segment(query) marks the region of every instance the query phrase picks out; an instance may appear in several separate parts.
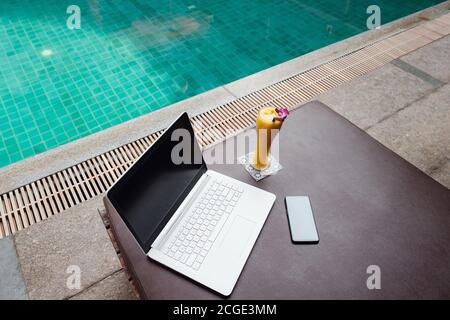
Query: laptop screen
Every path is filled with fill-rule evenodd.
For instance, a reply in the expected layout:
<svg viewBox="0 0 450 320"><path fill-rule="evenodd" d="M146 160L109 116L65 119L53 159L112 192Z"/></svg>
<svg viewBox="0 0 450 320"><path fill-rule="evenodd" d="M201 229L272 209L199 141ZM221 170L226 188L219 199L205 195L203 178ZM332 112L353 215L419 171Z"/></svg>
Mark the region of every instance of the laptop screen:
<svg viewBox="0 0 450 320"><path fill-rule="evenodd" d="M131 231L142 248L147 253L150 249L153 242L198 180L207 169L197 142L187 113L183 113L159 138L117 182L109 191L107 196Z"/></svg>

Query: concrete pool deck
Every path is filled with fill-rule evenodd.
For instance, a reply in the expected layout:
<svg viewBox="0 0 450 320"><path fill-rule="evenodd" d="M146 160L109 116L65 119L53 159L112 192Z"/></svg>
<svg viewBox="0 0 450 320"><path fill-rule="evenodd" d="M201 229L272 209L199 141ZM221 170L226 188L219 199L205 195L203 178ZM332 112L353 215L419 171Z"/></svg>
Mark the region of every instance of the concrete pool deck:
<svg viewBox="0 0 450 320"><path fill-rule="evenodd" d="M446 186L450 187L450 70L446 61L450 54L450 36L405 56L400 60L415 68L399 67L397 62L386 65L356 80L323 94L319 99L366 131L372 136ZM48 298L53 299L86 298L131 299L136 298L109 239L97 209L103 206L101 197L97 197L54 217L43 223L36 224L14 236L14 241L21 270L15 285L19 297L25 298L24 289L28 294L30 299ZM67 267L72 264L80 266L82 285L80 289L72 290L66 288ZM6 246L5 241L12 251L11 238L0 240L0 245ZM17 270L18 266L13 264L12 269ZM429 62L424 64L423 56ZM439 83L430 79L439 79Z"/></svg>
<svg viewBox="0 0 450 320"><path fill-rule="evenodd" d="M373 137L450 189L450 68L448 62L450 55L450 36L446 36L352 81L348 82L317 97L320 100L364 130ZM136 298L98 211L103 206L101 196L99 196L19 232L13 236L0 240L0 279L9 279L8 283L0 286L0 298L61 299L132 299ZM205 99L205 105L213 106L237 98L237 90L232 95L225 86L213 95L208 94L195 98L182 107L187 109L196 107L199 99ZM80 266L81 287L72 289L67 288L67 281L71 273L67 271L69 266ZM112 148L143 132L136 132L133 125L127 124L121 129L124 133L130 130L128 138L122 138L107 147ZM162 129L181 109L172 108L163 114L166 118L152 124ZM59 150L50 158L45 157L39 165L55 160L59 166L67 165L65 161L57 159L62 155ZM10 184L2 182L6 191L17 186L17 180ZM74 156L71 165L78 159L74 150L68 157ZM146 121L138 119L143 127ZM54 171L53 165L45 170Z"/></svg>

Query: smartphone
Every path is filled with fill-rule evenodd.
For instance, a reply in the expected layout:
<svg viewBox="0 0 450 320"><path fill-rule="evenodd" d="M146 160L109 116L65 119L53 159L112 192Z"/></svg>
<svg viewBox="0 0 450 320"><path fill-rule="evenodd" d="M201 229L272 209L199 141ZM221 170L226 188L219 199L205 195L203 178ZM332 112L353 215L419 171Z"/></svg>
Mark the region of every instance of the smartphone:
<svg viewBox="0 0 450 320"><path fill-rule="evenodd" d="M293 243L311 244L315 244L319 243L319 238L310 202L309 197L305 196L287 196L285 200L288 218L291 237Z"/></svg>

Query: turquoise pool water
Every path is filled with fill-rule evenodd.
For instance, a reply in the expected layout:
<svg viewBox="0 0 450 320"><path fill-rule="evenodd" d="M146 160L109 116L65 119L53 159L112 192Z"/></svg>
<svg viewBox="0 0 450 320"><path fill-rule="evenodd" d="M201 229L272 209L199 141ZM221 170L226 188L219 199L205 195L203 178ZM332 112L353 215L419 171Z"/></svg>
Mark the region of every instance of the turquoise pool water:
<svg viewBox="0 0 450 320"><path fill-rule="evenodd" d="M4 166L142 115L349 37L366 30L366 8L373 4L380 5L383 24L441 2L436 0L394 0L390 1L336 0L275 1L271 0L213 0L209 1L191 0L155 1L131 0L76 0L49 0L43 1L1 0L0 8L0 167ZM77 4L81 10L81 30L71 30L66 26L67 6Z"/></svg>

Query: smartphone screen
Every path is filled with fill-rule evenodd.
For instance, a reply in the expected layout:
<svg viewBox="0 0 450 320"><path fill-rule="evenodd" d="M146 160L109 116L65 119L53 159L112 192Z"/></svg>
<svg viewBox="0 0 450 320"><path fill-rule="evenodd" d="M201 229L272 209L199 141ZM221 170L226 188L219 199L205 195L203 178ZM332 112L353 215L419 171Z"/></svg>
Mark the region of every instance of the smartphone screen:
<svg viewBox="0 0 450 320"><path fill-rule="evenodd" d="M300 243L315 244L319 242L319 238L310 202L309 197L305 196L287 196L285 200L287 212L289 223L291 238L294 243Z"/></svg>

